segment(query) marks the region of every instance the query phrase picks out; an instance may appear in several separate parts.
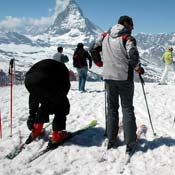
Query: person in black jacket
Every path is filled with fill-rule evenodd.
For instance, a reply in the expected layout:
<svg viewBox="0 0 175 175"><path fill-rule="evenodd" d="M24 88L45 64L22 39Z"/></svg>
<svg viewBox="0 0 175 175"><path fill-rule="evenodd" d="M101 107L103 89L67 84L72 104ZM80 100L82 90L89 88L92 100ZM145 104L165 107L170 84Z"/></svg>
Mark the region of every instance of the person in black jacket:
<svg viewBox="0 0 175 175"><path fill-rule="evenodd" d="M26 143L29 143L41 134L43 129L43 124L49 121L49 114L55 114L53 121L52 126L53 131L51 140L48 146L53 147L58 142L63 139L70 136L70 133L65 131L66 127L66 117L69 113L70 107L69 101L67 97L70 88L69 73L67 67L63 64L54 60L50 59L47 59L40 61L33 65L26 74L25 81L25 85L30 94L29 95L29 116L27 122L28 129L32 131Z"/></svg>
<svg viewBox="0 0 175 175"><path fill-rule="evenodd" d="M84 45L82 43L78 43L77 47L73 55L73 66L77 68L77 70L79 77L79 91L84 92L85 92L85 86L87 75L88 68L87 59L89 60L89 68L93 67L92 66L92 59L88 52L84 49Z"/></svg>

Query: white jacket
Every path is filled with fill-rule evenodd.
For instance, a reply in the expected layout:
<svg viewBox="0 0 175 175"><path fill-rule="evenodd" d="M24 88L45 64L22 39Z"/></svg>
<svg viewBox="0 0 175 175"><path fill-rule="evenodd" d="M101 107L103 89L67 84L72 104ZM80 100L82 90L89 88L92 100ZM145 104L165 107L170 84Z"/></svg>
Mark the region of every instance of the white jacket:
<svg viewBox="0 0 175 175"><path fill-rule="evenodd" d="M64 63L68 62L69 60L67 56L59 52L58 51L55 55L54 53L53 59L59 62Z"/></svg>
<svg viewBox="0 0 175 175"><path fill-rule="evenodd" d="M110 29L108 33L104 38L102 42L102 47L103 67L103 78L107 80L133 80L133 71L135 67L139 64L140 64L139 58L139 54L136 46L136 42L134 38L130 35L130 33L123 25L117 24ZM124 40L122 36L127 36L127 38L124 44Z"/></svg>

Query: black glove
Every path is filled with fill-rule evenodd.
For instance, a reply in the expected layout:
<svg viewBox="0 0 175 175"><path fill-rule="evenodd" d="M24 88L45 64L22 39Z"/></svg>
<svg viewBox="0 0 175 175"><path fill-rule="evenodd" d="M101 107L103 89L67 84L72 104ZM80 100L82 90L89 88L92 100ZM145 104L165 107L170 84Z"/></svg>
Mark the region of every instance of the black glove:
<svg viewBox="0 0 175 175"><path fill-rule="evenodd" d="M34 124L34 117L29 116L28 120L27 121L27 126L29 130L31 130L35 127L33 126Z"/></svg>
<svg viewBox="0 0 175 175"><path fill-rule="evenodd" d="M139 68L135 69L136 72L141 75L144 74L144 68L140 66Z"/></svg>

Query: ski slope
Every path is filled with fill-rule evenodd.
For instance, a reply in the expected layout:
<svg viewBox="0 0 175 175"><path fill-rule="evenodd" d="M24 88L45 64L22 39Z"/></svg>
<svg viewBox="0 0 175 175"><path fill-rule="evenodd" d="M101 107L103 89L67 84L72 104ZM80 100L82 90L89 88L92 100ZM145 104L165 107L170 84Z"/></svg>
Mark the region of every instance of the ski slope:
<svg viewBox="0 0 175 175"><path fill-rule="evenodd" d="M98 125L73 138L62 146L42 156L30 163L27 162L39 151L45 148L48 144L42 140L43 139L35 141L26 147L17 157L12 160L4 159L4 156L12 150L15 146L19 144L21 135L23 142L27 138L30 132L27 128L26 123L28 115L28 93L23 85L14 86L13 91L13 136L9 138L10 132L10 116L9 112L10 102L9 104L10 91L9 87L0 87L0 104L3 126L3 137L0 141L0 175L84 175L118 175L124 166L123 175L174 175L175 167L175 125L173 128L173 122L175 115L175 87L173 84L165 85L158 85L155 83L146 83L145 88L149 107L155 131L158 135L154 137L151 129L145 104L142 88L140 83L135 83L135 89L134 102L137 125L146 124L148 128L146 139L143 139L141 146L131 159L131 162L127 165L124 168L125 154L125 145L121 146L116 149L106 150L104 133L105 121L105 116L104 109L105 105L104 96L104 86L103 82L86 82L87 92L85 93L81 93L77 90L78 84L77 82L71 82L71 89L68 95L70 101L71 107L70 113L67 117L67 131L74 131L84 126L94 119L97 119ZM123 140L123 132L120 135L121 140ZM120 110L120 120L122 119L121 108ZM50 119L54 118L50 115ZM52 128L51 127L46 129L48 130Z"/></svg>

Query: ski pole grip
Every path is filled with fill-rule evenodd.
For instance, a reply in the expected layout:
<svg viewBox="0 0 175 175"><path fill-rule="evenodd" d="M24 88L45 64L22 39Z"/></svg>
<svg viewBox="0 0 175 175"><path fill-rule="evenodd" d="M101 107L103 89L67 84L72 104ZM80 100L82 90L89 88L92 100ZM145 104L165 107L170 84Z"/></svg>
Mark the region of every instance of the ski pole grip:
<svg viewBox="0 0 175 175"><path fill-rule="evenodd" d="M10 63L10 67L13 68L14 64L14 59L11 59L9 65Z"/></svg>

